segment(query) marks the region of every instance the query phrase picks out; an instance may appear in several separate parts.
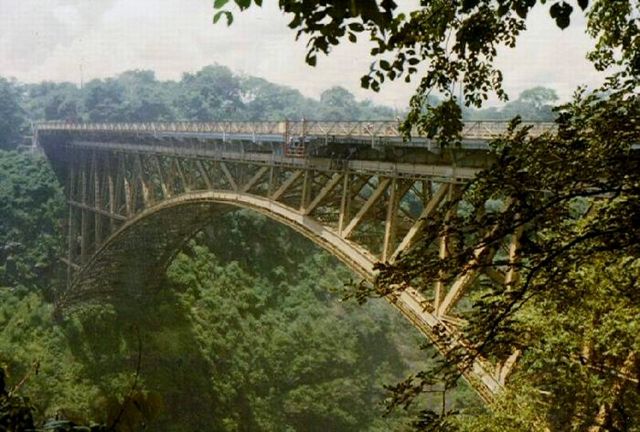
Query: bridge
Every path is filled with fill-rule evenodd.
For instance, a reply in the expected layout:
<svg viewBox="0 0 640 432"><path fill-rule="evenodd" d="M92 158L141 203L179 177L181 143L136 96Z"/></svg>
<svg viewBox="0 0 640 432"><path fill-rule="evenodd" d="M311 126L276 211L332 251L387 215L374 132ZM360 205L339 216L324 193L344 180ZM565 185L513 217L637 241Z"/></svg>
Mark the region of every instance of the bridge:
<svg viewBox="0 0 640 432"><path fill-rule="evenodd" d="M429 216L457 194L461 186L493 161L487 142L507 129L507 123L485 122L466 122L460 144L444 150L424 136L413 134L411 141L404 141L396 122L286 122L134 123L101 124L50 122L35 125L33 142L44 150L64 188L68 202L66 263L68 279L67 288L58 301L62 309L93 299L115 296L137 297L151 294L161 280L168 265L187 240L221 214L239 208L254 210L290 227L334 255L370 284L376 280L375 263L392 262L419 242ZM484 277L507 284L512 275L487 268L485 273L463 271L449 286L435 280L427 292L408 287L388 300L446 356L454 348L470 350L464 339L460 305L476 281ZM464 377L485 401L491 401L503 385L517 357L516 353L494 364L476 355L471 366L462 370ZM531 134L535 135L551 129L553 124L532 124ZM440 257L447 257L447 238L439 240ZM506 248L515 255L515 240Z"/></svg>

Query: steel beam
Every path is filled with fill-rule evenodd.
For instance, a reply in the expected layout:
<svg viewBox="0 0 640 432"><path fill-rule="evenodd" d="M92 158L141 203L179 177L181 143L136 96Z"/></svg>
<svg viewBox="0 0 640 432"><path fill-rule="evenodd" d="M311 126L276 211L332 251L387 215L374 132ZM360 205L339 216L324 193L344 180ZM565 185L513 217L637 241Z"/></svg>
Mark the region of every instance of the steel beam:
<svg viewBox="0 0 640 432"><path fill-rule="evenodd" d="M83 204L79 202L69 200L67 201L70 206L81 210L90 212L108 217L116 221L126 221L129 217L122 215L105 210L96 208L91 206L92 205Z"/></svg>
<svg viewBox="0 0 640 432"><path fill-rule="evenodd" d="M259 168L257 172L253 175L249 181L242 186L241 191L242 192L247 192L258 183L258 182L264 175L269 169L269 167L268 166L264 166Z"/></svg>
<svg viewBox="0 0 640 432"><path fill-rule="evenodd" d="M298 170L293 172L287 180L276 190L271 197L272 200L275 201L279 199L293 184L303 174L303 170Z"/></svg>
<svg viewBox="0 0 640 432"><path fill-rule="evenodd" d="M453 199L453 186L473 177L481 168L477 154L463 166L454 166L427 148L423 148L416 159L406 158L395 161L351 158L339 161L309 156L289 157L278 152L284 141L278 137L306 132L311 141L317 138L337 137L358 145L387 136L391 144L397 133L392 124L336 122L330 124L311 122L304 126L295 123L232 123L182 124L56 125L39 131L38 140L54 147L60 140L46 141L50 134L64 133L69 174L68 199L69 207L67 264L69 281L77 270L77 282L98 283L103 273L88 274L93 266L109 273L111 266L99 261L110 247L115 247L123 233L140 229L163 230L155 241L175 248L178 243L165 239L190 227L166 227L168 218L158 218L159 225L137 223L158 212L173 212L173 206L202 206L209 202L214 207L238 206L258 211L299 231L336 256L371 283L375 278L374 266L379 259L393 262L420 239L428 220L446 199ZM445 295L444 287L436 288L436 298L433 303L411 288L404 288L388 299L445 354L454 346L464 346L464 335L457 333L463 322L447 315L481 270L495 282L508 284L516 279L515 266L511 265L505 275L493 268L477 269L493 250L477 249L477 258ZM479 359L465 375L486 401L499 390L514 362L509 359L496 368ZM412 197L422 202L421 210L408 211L403 204L410 189ZM255 153L248 142L264 138L266 145ZM448 254L447 240L444 236L439 245L441 258ZM379 239L354 234L362 231L365 224ZM194 139L201 140L209 145L173 145ZM165 262L173 256L170 250L161 254ZM443 184L433 193L431 182ZM517 243L510 250L510 256L516 257ZM111 260L125 259L113 253ZM396 240L398 230L405 234ZM398 145L414 146L398 141Z"/></svg>
<svg viewBox="0 0 640 432"><path fill-rule="evenodd" d="M302 209L303 214L308 215L328 196L335 188L343 177L342 173L335 173L331 178L319 192L317 196L313 200L306 208Z"/></svg>
<svg viewBox="0 0 640 432"><path fill-rule="evenodd" d="M86 263L89 253L89 244L88 240L89 234L89 220L88 210L81 208L81 263ZM83 205L88 207L87 200L88 176L87 169L86 156L82 155L80 182L81 182L80 187L81 192L80 195L81 201Z"/></svg>
<svg viewBox="0 0 640 432"><path fill-rule="evenodd" d="M207 189L211 190L214 188L214 184L202 161L203 160L196 160L196 165L200 174L204 181L207 188Z"/></svg>
<svg viewBox="0 0 640 432"><path fill-rule="evenodd" d="M418 239L421 232L426 224L426 220L431 214L440 204L447 194L450 186L446 183L441 185L437 191L425 206L417 221L410 229L398 246L392 256L392 261L395 261L400 254L413 246Z"/></svg>
<svg viewBox="0 0 640 432"><path fill-rule="evenodd" d="M232 190L237 191L238 191L238 185L228 169L225 163L224 162L220 162L220 167L223 173L230 185Z"/></svg>
<svg viewBox="0 0 640 432"><path fill-rule="evenodd" d="M363 218L371 209L375 205L387 188L391 181L388 177L380 181L377 187L365 203L362 208L358 211L354 217L345 228L342 232L342 236L345 238L348 238L354 229L359 225Z"/></svg>

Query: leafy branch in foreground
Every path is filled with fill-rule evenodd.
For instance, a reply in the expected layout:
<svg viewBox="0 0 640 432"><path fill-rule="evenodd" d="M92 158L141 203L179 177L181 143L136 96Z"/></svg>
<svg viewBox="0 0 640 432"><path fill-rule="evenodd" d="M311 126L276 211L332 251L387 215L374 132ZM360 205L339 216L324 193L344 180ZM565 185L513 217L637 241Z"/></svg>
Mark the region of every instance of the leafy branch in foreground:
<svg viewBox="0 0 640 432"><path fill-rule="evenodd" d="M378 91L385 81L404 79L407 83L419 76L415 93L410 101L408 114L403 124L403 130L408 137L415 130L437 139L443 146L459 140L461 130L459 104L478 107L493 93L503 102L508 99L503 87L503 72L494 64L500 47L515 47L519 35L525 31L530 11L537 5L547 5L550 18L562 29L569 27L574 10L570 1L524 0L426 0L413 10L402 14L394 1L385 0L347 1L309 1L281 0L278 7L290 17L289 27L296 31L296 37L308 37L306 63L315 67L318 53L330 54L332 48L346 41L356 42L361 34L373 43L370 53L374 59L369 70L361 79L362 87ZM636 73L640 67L638 28L638 6L637 1L579 0L576 5L588 18L587 32L597 41L590 58L597 69L602 71L616 65L630 75ZM229 0L215 0L216 20L225 14L228 19L233 15L227 8ZM252 7L252 0L234 0L240 11ZM434 105L428 97L434 92L441 94L445 102ZM254 5L261 6L262 2L254 0Z"/></svg>
<svg viewBox="0 0 640 432"><path fill-rule="evenodd" d="M634 354L640 347L638 335L640 306L637 285L640 274L640 155L636 149L640 139L640 98L626 91L627 81L621 79L606 87L607 96L577 92L574 101L559 110L558 132L530 138L526 128L514 122L509 133L492 143L496 162L465 187L459 197L439 210L427 225L425 241L393 265L380 265L381 275L376 286L378 295L388 295L391 287L414 285L430 295L434 280L451 282L462 273L477 274L491 267L496 275L516 272L518 276L505 285L490 278L478 277L470 291L473 307L462 314L468 322L463 332L477 355L502 360L516 350L521 354L521 373L528 385L537 384L545 396L541 402L548 411L546 420L553 431L567 422L578 427L602 427L640 421L640 406L631 389L640 375ZM520 259L510 262L504 253L513 235L518 237ZM435 241L444 236L453 239L447 258L441 259ZM468 354L459 353L448 359L452 363L470 365ZM558 376L558 362L570 369L564 377ZM625 407L624 416L615 412L621 406ZM503 203L502 210L488 203Z"/></svg>

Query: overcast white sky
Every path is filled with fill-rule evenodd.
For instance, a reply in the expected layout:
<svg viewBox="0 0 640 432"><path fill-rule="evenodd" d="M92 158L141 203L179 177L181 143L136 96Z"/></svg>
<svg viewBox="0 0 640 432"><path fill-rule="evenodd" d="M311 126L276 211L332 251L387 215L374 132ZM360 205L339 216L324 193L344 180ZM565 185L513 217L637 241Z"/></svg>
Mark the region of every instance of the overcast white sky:
<svg viewBox="0 0 640 432"><path fill-rule="evenodd" d="M401 83L386 85L379 95L359 88L359 78L369 69L368 43L349 44L345 42L327 57L319 58L318 67L310 68L304 62L305 47L302 41L294 42L294 33L286 25L288 21L277 8L277 2L266 0L263 7L236 14L234 25L212 24L212 0L0 0L0 76L13 77L22 82L35 82L44 80L80 82L81 74L85 81L111 76L129 69L153 69L159 79L179 79L182 73L195 71L206 65L216 63L230 67L234 71L262 77L274 82L296 88L306 95L316 97L325 89L340 84L361 98L366 98L398 108L405 106L414 87ZM516 49L502 52L498 64L504 69L506 90L514 99L521 90L539 85L555 88L563 100L567 99L578 84L596 85L601 79L584 57L593 42L584 35L584 23L578 12L574 12L577 24L564 31L559 31L548 17L547 7L537 7L529 24L529 29L521 38ZM406 0L407 8L417 2Z"/></svg>

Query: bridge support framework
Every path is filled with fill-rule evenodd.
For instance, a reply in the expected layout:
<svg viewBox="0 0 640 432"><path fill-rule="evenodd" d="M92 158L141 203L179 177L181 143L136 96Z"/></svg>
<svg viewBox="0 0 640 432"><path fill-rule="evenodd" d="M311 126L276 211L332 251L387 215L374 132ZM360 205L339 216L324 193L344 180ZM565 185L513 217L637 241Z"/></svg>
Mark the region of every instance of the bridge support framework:
<svg viewBox="0 0 640 432"><path fill-rule="evenodd" d="M371 284L376 278L375 263L393 262L421 240L429 219L459 193L464 182L473 177L479 168L363 159L337 160L328 158L290 157L281 152L248 152L244 146L209 139L199 140L126 132L65 131L44 129L38 131L40 142L65 185L68 207L66 263L68 267L68 288L60 300L62 308L104 295L145 295L187 239L223 212L238 208L248 208L274 219L298 231L335 256ZM435 280L429 289L419 291L408 286L388 300L446 356L456 348L474 352L464 339L464 297L482 277L509 283L516 275L487 267L487 271L465 270L450 285ZM502 387L517 358L515 354L495 365L473 354L471 366L463 370L464 376L485 401L490 401ZM446 235L433 245L445 259L451 246ZM517 242L515 237L509 248L509 256L516 260ZM473 259L477 260L493 252L479 248Z"/></svg>

